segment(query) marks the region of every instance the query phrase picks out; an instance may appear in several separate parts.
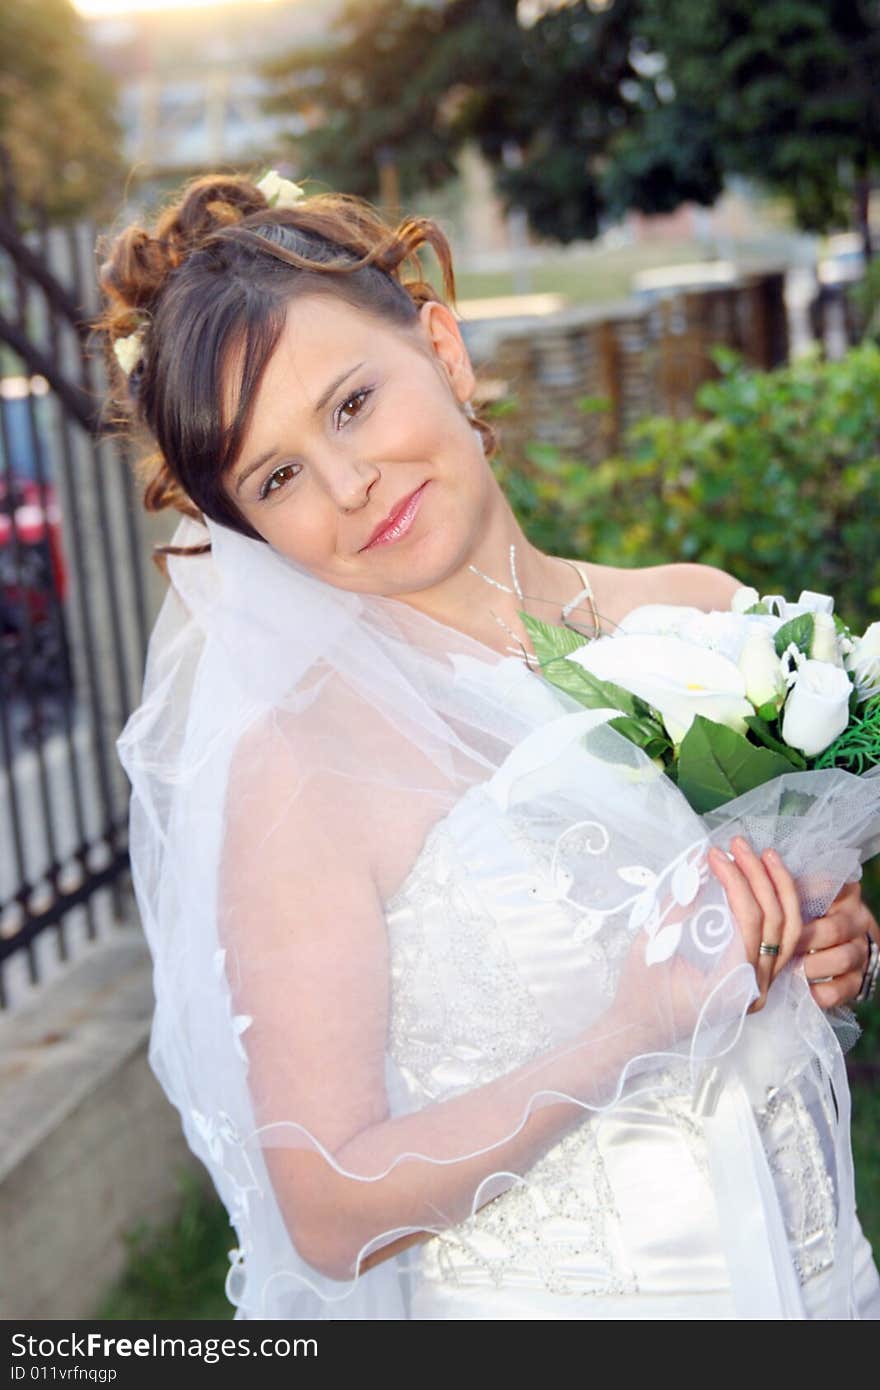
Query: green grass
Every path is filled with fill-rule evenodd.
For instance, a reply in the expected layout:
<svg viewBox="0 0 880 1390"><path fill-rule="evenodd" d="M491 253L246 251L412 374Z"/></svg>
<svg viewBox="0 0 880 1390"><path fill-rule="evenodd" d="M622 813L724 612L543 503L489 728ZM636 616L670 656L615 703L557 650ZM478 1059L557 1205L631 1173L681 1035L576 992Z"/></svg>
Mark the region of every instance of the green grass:
<svg viewBox="0 0 880 1390"><path fill-rule="evenodd" d="M124 1275L110 1291L92 1315L99 1320L199 1320L232 1319L235 1310L224 1294L224 1283L229 1264L227 1252L237 1244L236 1233L221 1202L191 1170L180 1169L181 1206L177 1220L157 1227L142 1221L123 1236L129 1252Z"/></svg>
<svg viewBox="0 0 880 1390"><path fill-rule="evenodd" d="M611 249L584 250L566 257L547 252L546 256L528 270L528 293L561 293L574 304L611 302L631 295L632 274L645 269L707 259L705 248L695 241L683 240L638 244ZM516 292L513 274L508 271L455 271L458 300L511 295Z"/></svg>

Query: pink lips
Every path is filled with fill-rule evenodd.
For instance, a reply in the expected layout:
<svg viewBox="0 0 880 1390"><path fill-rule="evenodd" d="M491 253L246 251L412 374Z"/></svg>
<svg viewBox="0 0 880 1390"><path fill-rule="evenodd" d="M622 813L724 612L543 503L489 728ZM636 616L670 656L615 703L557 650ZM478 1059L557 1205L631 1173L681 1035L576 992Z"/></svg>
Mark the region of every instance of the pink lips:
<svg viewBox="0 0 880 1390"><path fill-rule="evenodd" d="M383 524L383 528L372 537L363 550L395 541L405 534L409 529L418 510L422 494L427 484L427 480L409 496L389 521Z"/></svg>

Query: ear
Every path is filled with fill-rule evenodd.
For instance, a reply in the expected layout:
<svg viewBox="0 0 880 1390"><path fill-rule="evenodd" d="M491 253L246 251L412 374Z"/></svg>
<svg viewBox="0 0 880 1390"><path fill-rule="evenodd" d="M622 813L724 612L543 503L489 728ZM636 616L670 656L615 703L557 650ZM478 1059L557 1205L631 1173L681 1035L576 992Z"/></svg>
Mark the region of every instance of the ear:
<svg viewBox="0 0 880 1390"><path fill-rule="evenodd" d="M462 406L472 397L476 381L475 375L457 320L449 307L437 301L428 301L422 305L419 311L420 327L427 346L434 354L439 370L448 380L455 396Z"/></svg>

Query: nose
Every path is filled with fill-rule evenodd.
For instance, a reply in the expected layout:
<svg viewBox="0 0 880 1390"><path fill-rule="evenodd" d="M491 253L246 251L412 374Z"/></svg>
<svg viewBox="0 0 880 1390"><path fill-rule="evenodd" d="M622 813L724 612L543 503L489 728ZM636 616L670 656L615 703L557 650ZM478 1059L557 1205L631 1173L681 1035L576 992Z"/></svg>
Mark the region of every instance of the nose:
<svg viewBox="0 0 880 1390"><path fill-rule="evenodd" d="M329 461L324 472L328 491L339 509L344 512L357 511L367 503L371 489L380 476L380 471L376 465L360 460L342 458Z"/></svg>

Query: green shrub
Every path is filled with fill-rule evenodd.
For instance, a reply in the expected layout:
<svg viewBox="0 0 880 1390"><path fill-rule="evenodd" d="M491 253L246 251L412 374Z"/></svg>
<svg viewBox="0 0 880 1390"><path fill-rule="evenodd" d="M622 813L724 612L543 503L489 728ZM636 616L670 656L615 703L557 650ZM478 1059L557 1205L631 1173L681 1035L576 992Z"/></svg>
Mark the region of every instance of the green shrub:
<svg viewBox="0 0 880 1390"><path fill-rule="evenodd" d="M867 341L838 362L824 363L814 354L773 371L761 372L745 367L740 354L721 346L711 351L722 376L698 389L695 414L686 418L648 417L629 428L622 453L592 465L566 456L553 445L530 445L526 466L515 469L498 460L495 469L529 537L549 553L569 554L608 564L639 566L678 560L696 560L725 568L763 592L781 592L794 599L803 588L834 594L837 610L856 628L880 613L880 346ZM596 400L588 397L584 407L596 410Z"/></svg>

